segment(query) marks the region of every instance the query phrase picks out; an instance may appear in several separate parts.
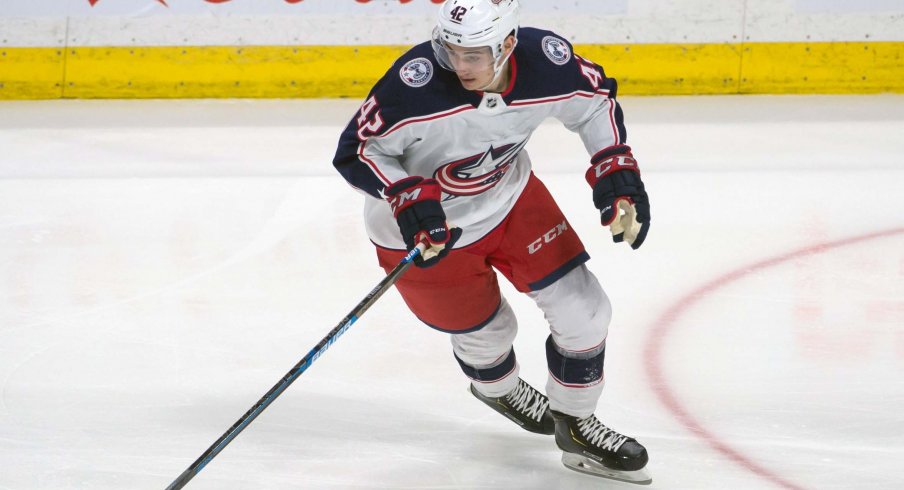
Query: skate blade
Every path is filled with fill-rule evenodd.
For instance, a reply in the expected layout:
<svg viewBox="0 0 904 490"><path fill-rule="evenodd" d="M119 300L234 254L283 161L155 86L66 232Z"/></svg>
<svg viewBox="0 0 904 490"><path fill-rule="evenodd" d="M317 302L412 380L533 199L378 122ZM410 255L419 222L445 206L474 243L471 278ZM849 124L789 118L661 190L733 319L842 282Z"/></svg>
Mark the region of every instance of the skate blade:
<svg viewBox="0 0 904 490"><path fill-rule="evenodd" d="M652 483L652 479L645 468L634 471L622 471L610 469L589 458L573 453L563 452L562 461L567 468L590 475L624 482L642 485L648 485Z"/></svg>

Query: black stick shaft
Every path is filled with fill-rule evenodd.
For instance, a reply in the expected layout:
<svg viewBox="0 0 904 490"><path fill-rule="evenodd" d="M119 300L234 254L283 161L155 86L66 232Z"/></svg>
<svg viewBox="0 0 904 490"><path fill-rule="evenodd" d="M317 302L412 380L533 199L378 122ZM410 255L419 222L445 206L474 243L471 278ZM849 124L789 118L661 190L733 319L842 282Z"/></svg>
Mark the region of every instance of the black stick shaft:
<svg viewBox="0 0 904 490"><path fill-rule="evenodd" d="M246 413L214 443L188 468L165 489L168 490L180 490L215 457L281 394L354 323L369 309L372 304L384 294L411 265L414 258L421 253L421 248L415 248L344 318L303 358Z"/></svg>

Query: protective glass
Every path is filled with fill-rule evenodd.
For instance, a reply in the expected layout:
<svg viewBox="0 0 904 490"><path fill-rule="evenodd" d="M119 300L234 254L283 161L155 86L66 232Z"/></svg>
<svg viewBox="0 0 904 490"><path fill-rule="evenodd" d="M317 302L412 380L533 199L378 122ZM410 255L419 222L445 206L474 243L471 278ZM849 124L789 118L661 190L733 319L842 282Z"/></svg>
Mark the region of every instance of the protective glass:
<svg viewBox="0 0 904 490"><path fill-rule="evenodd" d="M433 49L438 62L444 68L453 72L464 71L478 72L493 69L496 61L493 56L492 49L488 46L476 47L459 47L445 43L439 36L438 29L434 31L432 42Z"/></svg>

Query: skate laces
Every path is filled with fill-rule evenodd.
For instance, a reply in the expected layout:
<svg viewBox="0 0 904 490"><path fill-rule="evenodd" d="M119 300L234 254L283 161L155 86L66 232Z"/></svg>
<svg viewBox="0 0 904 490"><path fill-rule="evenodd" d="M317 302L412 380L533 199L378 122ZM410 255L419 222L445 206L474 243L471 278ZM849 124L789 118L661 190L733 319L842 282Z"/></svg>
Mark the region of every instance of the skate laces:
<svg viewBox="0 0 904 490"><path fill-rule="evenodd" d="M548 399L541 393L522 380L521 379L515 389L506 397L509 401L515 410L526 415L536 421L540 422L549 405Z"/></svg>
<svg viewBox="0 0 904 490"><path fill-rule="evenodd" d="M595 416L592 415L583 419L578 419L577 425L582 435L592 444L608 451L616 452L628 439L629 438L607 427L598 420Z"/></svg>

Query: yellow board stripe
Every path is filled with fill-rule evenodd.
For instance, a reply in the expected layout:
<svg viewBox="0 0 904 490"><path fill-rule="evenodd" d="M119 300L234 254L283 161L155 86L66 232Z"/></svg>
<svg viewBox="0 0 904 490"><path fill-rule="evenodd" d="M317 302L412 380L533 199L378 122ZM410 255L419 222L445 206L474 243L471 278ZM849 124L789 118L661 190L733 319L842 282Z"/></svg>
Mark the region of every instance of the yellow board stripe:
<svg viewBox="0 0 904 490"><path fill-rule="evenodd" d="M667 95L688 94L732 94L738 92L741 46L736 44L696 44L692 45L577 45L574 50L582 56L603 66L607 75L616 79L619 86L619 94Z"/></svg>
<svg viewBox="0 0 904 490"><path fill-rule="evenodd" d="M300 46L216 47L80 47L58 48L0 48L0 99L93 98L362 97L398 56L408 49L402 46ZM770 93L853 93L904 92L904 42L846 42L842 43L774 43L659 45L577 45L576 52L603 65L619 82L621 94L644 95Z"/></svg>
<svg viewBox="0 0 904 490"><path fill-rule="evenodd" d="M742 75L739 93L853 93L904 92L904 43L878 43L814 43L745 45L742 54Z"/></svg>
<svg viewBox="0 0 904 490"><path fill-rule="evenodd" d="M44 99L61 97L65 66L63 48L1 48L0 53L0 99Z"/></svg>

